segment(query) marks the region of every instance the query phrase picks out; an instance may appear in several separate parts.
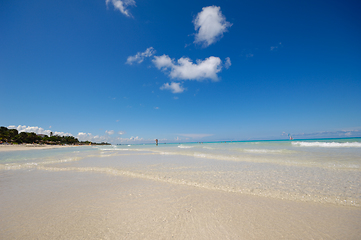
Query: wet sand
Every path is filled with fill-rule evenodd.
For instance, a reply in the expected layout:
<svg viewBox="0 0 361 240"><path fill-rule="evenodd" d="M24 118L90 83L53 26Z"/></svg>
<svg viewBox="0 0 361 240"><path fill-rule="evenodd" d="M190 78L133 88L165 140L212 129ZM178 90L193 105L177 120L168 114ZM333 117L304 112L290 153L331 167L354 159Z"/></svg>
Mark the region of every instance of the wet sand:
<svg viewBox="0 0 361 240"><path fill-rule="evenodd" d="M70 171L56 172L34 169L24 170L0 171L0 239L7 239L358 239L361 234L361 208L273 199L205 189L188 186L171 184L149 180L89 172L74 172Z"/></svg>

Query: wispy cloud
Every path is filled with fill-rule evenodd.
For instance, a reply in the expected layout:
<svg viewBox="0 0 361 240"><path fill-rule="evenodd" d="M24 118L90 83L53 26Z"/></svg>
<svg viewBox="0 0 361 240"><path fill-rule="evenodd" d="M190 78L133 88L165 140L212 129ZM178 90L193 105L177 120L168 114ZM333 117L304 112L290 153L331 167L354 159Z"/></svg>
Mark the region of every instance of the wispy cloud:
<svg viewBox="0 0 361 240"><path fill-rule="evenodd" d="M194 80L201 81L206 79L210 79L214 81L218 81L218 77L217 73L219 73L222 69L222 62L220 58L212 56L203 60L198 60L194 64L191 59L187 58L180 58L176 62L167 55L163 54L165 55L159 56L155 56L153 60L154 65L159 69L165 71L170 70L169 77L173 79L190 80Z"/></svg>
<svg viewBox="0 0 361 240"><path fill-rule="evenodd" d="M94 135L90 133L79 132L77 136L77 138L81 141L99 142L112 142L112 141L114 138L109 135L105 135L101 136L97 135Z"/></svg>
<svg viewBox="0 0 361 240"><path fill-rule="evenodd" d="M167 83L165 83L159 88L162 90L169 90L173 93L181 93L185 90L187 89L180 85L182 83L171 82L171 84Z"/></svg>
<svg viewBox="0 0 361 240"><path fill-rule="evenodd" d="M106 0L106 5L108 6L109 3L112 3L115 9L119 10L120 12L129 17L131 16L127 8L129 6L136 6L136 2L133 0Z"/></svg>
<svg viewBox="0 0 361 240"><path fill-rule="evenodd" d="M226 69L230 69L229 68L232 64L231 65L231 61L229 57L227 57L224 65Z"/></svg>
<svg viewBox="0 0 361 240"><path fill-rule="evenodd" d="M333 137L331 136L340 137L352 137L361 136L361 130L341 130L339 131L325 131L309 133L302 133L294 134L292 135L298 137L296 136L302 137L302 136L306 137L313 136L317 137L317 136L321 137L322 136L328 136Z"/></svg>
<svg viewBox="0 0 361 240"><path fill-rule="evenodd" d="M114 134L114 130L106 130L105 133L109 135L113 135Z"/></svg>
<svg viewBox="0 0 361 240"><path fill-rule="evenodd" d="M186 137L191 137L189 138L197 139L207 137L215 135L213 134L178 134L178 135Z"/></svg>
<svg viewBox="0 0 361 240"><path fill-rule="evenodd" d="M274 51L278 49L278 48L282 46L282 45L281 41L278 45L272 46L270 47L270 51Z"/></svg>
<svg viewBox="0 0 361 240"><path fill-rule="evenodd" d="M107 142L115 144L122 143L131 143L148 142L153 142L153 140L144 140L143 138L136 136L137 137L124 138L113 136L112 135L114 134L109 135L109 134L101 136L97 135L94 135L90 133L79 132L77 136L77 138L81 141L101 142ZM118 132L119 135L126 134L123 132Z"/></svg>
<svg viewBox="0 0 361 240"><path fill-rule="evenodd" d="M195 39L194 43L203 45L203 47L207 47L212 44L219 40L219 39L223 37L223 33L227 31L227 30L232 24L226 21L225 16L221 13L220 7L214 6L203 7L201 12L199 12L196 18L193 22L195 27L195 30L198 31L195 35Z"/></svg>
<svg viewBox="0 0 361 240"><path fill-rule="evenodd" d="M246 58L250 58L254 57L254 51L255 51L259 50L257 48L255 49L244 49L241 51L241 55L239 55Z"/></svg>
<svg viewBox="0 0 361 240"><path fill-rule="evenodd" d="M134 137L133 136L129 138L129 140L134 141L140 141L144 139L142 138L137 137L139 136Z"/></svg>
<svg viewBox="0 0 361 240"><path fill-rule="evenodd" d="M52 131L54 135L63 136L73 136L73 135L69 133L61 132L56 131L46 130L42 128L37 126L33 126L19 125L17 126L11 125L7 127L10 129L14 129L18 130L19 134L21 132L33 132L37 134L41 134L50 135L50 134Z"/></svg>
<svg viewBox="0 0 361 240"><path fill-rule="evenodd" d="M324 131L308 133L298 133L290 134L291 135L296 138L305 138L309 137L309 138L313 137L317 138L318 137L360 137L361 135L361 130L355 129L351 130L347 130L331 131ZM286 136L290 135L288 133L284 132L283 131L282 136Z"/></svg>
<svg viewBox="0 0 361 240"><path fill-rule="evenodd" d="M143 52L139 52L135 55L133 56L129 56L127 59L126 64L132 65L134 62L141 63L143 62L146 57L150 57L156 52L153 47L149 47Z"/></svg>

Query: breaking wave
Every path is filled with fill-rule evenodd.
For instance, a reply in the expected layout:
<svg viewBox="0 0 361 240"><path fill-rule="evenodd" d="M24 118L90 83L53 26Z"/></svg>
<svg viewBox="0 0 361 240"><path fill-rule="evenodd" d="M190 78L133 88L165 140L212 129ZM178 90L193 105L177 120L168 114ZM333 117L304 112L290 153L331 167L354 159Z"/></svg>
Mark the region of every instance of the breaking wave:
<svg viewBox="0 0 361 240"><path fill-rule="evenodd" d="M284 151L282 150L278 150L262 149L246 149L242 150L245 152L256 153L281 153Z"/></svg>
<svg viewBox="0 0 361 240"><path fill-rule="evenodd" d="M292 142L292 145L303 147L326 147L331 148L350 147L361 147L361 143L359 142L345 142L341 143L337 142Z"/></svg>

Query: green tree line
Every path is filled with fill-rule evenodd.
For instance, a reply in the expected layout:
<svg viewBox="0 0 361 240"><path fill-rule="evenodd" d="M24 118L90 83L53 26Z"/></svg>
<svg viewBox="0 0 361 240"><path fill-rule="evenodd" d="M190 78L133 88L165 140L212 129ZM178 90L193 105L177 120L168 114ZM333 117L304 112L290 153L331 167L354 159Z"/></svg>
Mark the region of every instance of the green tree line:
<svg viewBox="0 0 361 240"><path fill-rule="evenodd" d="M0 143L5 143L3 142L14 144L28 143L45 144L63 145L65 144L72 145L85 144L90 145L88 144L97 145L109 145L109 143L101 142L103 143L95 143L87 141L81 142L76 138L72 136L61 136L50 134L50 136L44 135L38 135L33 132L19 132L15 129L9 129L2 126L0 129Z"/></svg>

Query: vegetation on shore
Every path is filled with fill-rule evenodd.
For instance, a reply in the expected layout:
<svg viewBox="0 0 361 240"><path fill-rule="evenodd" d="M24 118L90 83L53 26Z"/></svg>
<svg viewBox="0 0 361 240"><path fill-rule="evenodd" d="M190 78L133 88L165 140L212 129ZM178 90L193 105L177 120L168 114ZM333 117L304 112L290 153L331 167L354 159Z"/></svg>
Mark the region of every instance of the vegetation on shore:
<svg viewBox="0 0 361 240"><path fill-rule="evenodd" d="M39 144L62 145L111 145L105 142L100 143L96 143L88 141L80 141L76 138L72 136L62 136L54 135L51 131L50 136L42 134L37 134L33 132L19 132L15 129L9 129L2 126L0 129L0 143L19 144L26 143Z"/></svg>

